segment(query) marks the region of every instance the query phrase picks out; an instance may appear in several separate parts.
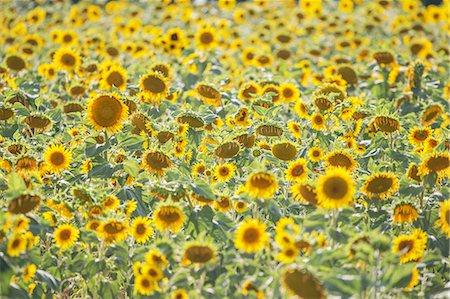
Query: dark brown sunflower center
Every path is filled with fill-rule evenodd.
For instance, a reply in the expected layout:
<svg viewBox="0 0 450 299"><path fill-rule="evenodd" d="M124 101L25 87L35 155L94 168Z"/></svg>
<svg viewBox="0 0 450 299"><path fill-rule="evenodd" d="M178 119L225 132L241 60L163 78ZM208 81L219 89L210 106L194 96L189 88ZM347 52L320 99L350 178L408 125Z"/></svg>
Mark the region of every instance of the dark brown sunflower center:
<svg viewBox="0 0 450 299"><path fill-rule="evenodd" d="M260 175L256 175L256 177L252 178L251 182L253 186L259 189L264 189L269 188L272 184L272 180L269 178L264 177L266 176Z"/></svg>
<svg viewBox="0 0 450 299"><path fill-rule="evenodd" d="M121 223L115 222L110 223L106 224L104 228L105 232L111 235L117 234L123 231L125 228Z"/></svg>
<svg viewBox="0 0 450 299"><path fill-rule="evenodd" d="M25 61L21 58L18 56L12 55L14 56L11 56L7 57L6 62L7 66L12 70L17 71L19 71L25 68Z"/></svg>
<svg viewBox="0 0 450 299"><path fill-rule="evenodd" d="M220 170L220 174L223 176L225 176L229 174L229 172L228 168L224 167L221 167Z"/></svg>
<svg viewBox="0 0 450 299"><path fill-rule="evenodd" d="M245 242L250 243L254 243L258 241L260 236L259 232L257 229L253 228L248 228L244 233L243 239L244 237Z"/></svg>
<svg viewBox="0 0 450 299"><path fill-rule="evenodd" d="M166 85L163 80L155 76L149 76L143 80L143 84L144 88L145 91L149 91L156 94L161 93L165 90L166 86Z"/></svg>
<svg viewBox="0 0 450 299"><path fill-rule="evenodd" d="M140 235L144 234L146 231L146 226L143 224L138 224L136 228L136 233Z"/></svg>
<svg viewBox="0 0 450 299"><path fill-rule="evenodd" d="M414 137L417 140L422 141L428 138L428 132L424 130L420 130L415 132Z"/></svg>
<svg viewBox="0 0 450 299"><path fill-rule="evenodd" d="M292 170L292 172L291 172L293 176L299 176L303 174L304 172L304 170L303 165L299 165L295 166Z"/></svg>
<svg viewBox="0 0 450 299"><path fill-rule="evenodd" d="M71 230L67 229L65 229L60 232L59 236L61 240L66 241L70 239L71 235Z"/></svg>
<svg viewBox="0 0 450 299"><path fill-rule="evenodd" d="M378 194L383 193L389 190L392 186L393 182L392 178L382 177L371 179L367 186L367 190L372 193Z"/></svg>
<svg viewBox="0 0 450 299"><path fill-rule="evenodd" d="M109 127L113 126L121 119L122 111L122 106L119 100L113 97L106 95L97 98L94 103L92 107L92 115L95 123L102 127Z"/></svg>
<svg viewBox="0 0 450 299"><path fill-rule="evenodd" d="M449 160L447 157L437 156L438 157L433 157L428 160L427 165L428 169L432 170L433 171L440 171L445 169L449 167Z"/></svg>
<svg viewBox="0 0 450 299"><path fill-rule="evenodd" d="M170 223L172 223L177 221L180 219L180 215L175 211L170 211L172 210L167 211L163 209L159 214L159 218L165 222Z"/></svg>
<svg viewBox="0 0 450 299"><path fill-rule="evenodd" d="M185 252L185 257L192 262L197 263L205 263L209 261L214 257L214 253L212 249L207 246L192 246L188 248L187 248Z"/></svg>
<svg viewBox="0 0 450 299"><path fill-rule="evenodd" d="M283 96L287 98L292 97L294 93L292 89L287 88L283 90Z"/></svg>
<svg viewBox="0 0 450 299"><path fill-rule="evenodd" d="M408 252L412 250L414 246L414 242L411 240L403 240L405 241L401 241L398 246L399 251L404 251L402 250L407 249L407 253Z"/></svg>
<svg viewBox="0 0 450 299"><path fill-rule="evenodd" d="M72 55L68 53L66 53L62 55L61 59L61 63L67 66L74 66L76 61L75 57Z"/></svg>
<svg viewBox="0 0 450 299"><path fill-rule="evenodd" d="M124 79L120 73L116 71L112 71L108 76L106 80L107 81L109 85L119 87L123 85L124 83Z"/></svg>
<svg viewBox="0 0 450 299"><path fill-rule="evenodd" d="M64 163L65 160L64 155L62 152L55 152L51 154L50 159L51 163L58 166Z"/></svg>
<svg viewBox="0 0 450 299"><path fill-rule="evenodd" d="M202 33L200 37L200 40L202 44L207 44L205 45L212 43L214 39L214 36L209 32L204 32L206 33Z"/></svg>
<svg viewBox="0 0 450 299"><path fill-rule="evenodd" d="M348 185L345 179L342 178L337 176L335 176L328 178L325 182L323 191L326 195L326 196L332 199L338 200L341 199L347 194L348 190Z"/></svg>

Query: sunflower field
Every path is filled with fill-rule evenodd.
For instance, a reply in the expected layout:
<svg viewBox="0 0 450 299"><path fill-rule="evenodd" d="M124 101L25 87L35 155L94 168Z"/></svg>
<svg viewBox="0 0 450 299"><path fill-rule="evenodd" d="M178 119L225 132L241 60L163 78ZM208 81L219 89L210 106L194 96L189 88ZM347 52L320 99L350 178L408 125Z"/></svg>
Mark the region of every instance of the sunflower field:
<svg viewBox="0 0 450 299"><path fill-rule="evenodd" d="M169 299L206 298L450 298L450 200L449 179L450 78L450 0L430 5L417 0L250 0L168 0L128 1L9 0L0 2L0 298L165 298Z"/></svg>

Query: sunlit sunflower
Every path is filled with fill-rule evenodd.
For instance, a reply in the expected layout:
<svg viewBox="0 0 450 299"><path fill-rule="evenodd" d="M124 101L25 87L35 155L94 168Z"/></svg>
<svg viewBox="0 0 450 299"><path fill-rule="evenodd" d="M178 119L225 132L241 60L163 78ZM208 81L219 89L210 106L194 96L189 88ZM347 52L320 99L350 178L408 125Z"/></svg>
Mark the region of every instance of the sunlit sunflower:
<svg viewBox="0 0 450 299"><path fill-rule="evenodd" d="M406 203L402 203L395 206L394 211L393 219L393 223L411 223L416 220L417 220L418 216L418 213L417 208L410 204Z"/></svg>
<svg viewBox="0 0 450 299"><path fill-rule="evenodd" d="M200 49L211 49L215 47L217 43L217 37L216 33L214 29L210 27L206 27L208 28L202 28L198 30L195 36L197 43L197 47Z"/></svg>
<svg viewBox="0 0 450 299"><path fill-rule="evenodd" d="M78 53L73 50L69 48L59 48L54 54L53 58L53 62L57 69L65 70L70 71L75 69L79 66L80 62L80 57Z"/></svg>
<svg viewBox="0 0 450 299"><path fill-rule="evenodd" d="M297 100L295 103L294 110L297 114L299 116L302 118L307 119L311 116L309 115L306 103L302 102L301 100Z"/></svg>
<svg viewBox="0 0 450 299"><path fill-rule="evenodd" d="M285 170L286 179L289 181L294 182L299 182L303 180L308 177L308 172L307 165L306 167L307 162L305 159L301 158L294 161L290 162L287 170Z"/></svg>
<svg viewBox="0 0 450 299"><path fill-rule="evenodd" d="M356 162L352 156L342 151L338 150L330 153L327 155L325 160L328 167L339 167L344 168L349 171L353 171L356 167Z"/></svg>
<svg viewBox="0 0 450 299"><path fill-rule="evenodd" d="M35 264L27 264L23 271L23 280L26 284L27 283L31 282L33 278L35 275L37 268Z"/></svg>
<svg viewBox="0 0 450 299"><path fill-rule="evenodd" d="M216 166L214 173L214 174L218 180L225 182L229 181L233 176L235 172L236 168L236 165L231 163L227 163L225 164L224 164Z"/></svg>
<svg viewBox="0 0 450 299"><path fill-rule="evenodd" d="M137 216L139 217L135 218L131 226L131 232L136 242L140 243L144 243L153 235L153 231L151 227L150 226L151 221L152 220L147 217Z"/></svg>
<svg viewBox="0 0 450 299"><path fill-rule="evenodd" d="M275 259L280 262L287 264L293 263L298 255L299 253L299 251L297 247L293 244L291 245L287 245L283 247L281 252L276 255Z"/></svg>
<svg viewBox="0 0 450 299"><path fill-rule="evenodd" d="M374 174L367 179L365 184L360 190L370 198L376 197L377 198L384 199L390 196L398 190L398 185L399 181L397 177L393 174L388 172L383 172Z"/></svg>
<svg viewBox="0 0 450 299"><path fill-rule="evenodd" d="M140 88L146 100L147 98L149 102L155 101L157 102L162 99L165 98L168 92L168 84L167 80L161 73L153 71L153 72L147 74L141 77L140 82Z"/></svg>
<svg viewBox="0 0 450 299"><path fill-rule="evenodd" d="M105 211L111 210L112 211L116 211L120 204L120 200L114 195L109 195L102 201L102 205Z"/></svg>
<svg viewBox="0 0 450 299"><path fill-rule="evenodd" d="M446 151L441 153L435 153L430 155L422 161L419 167L420 173L423 176L433 172L438 174L439 177L448 177L450 173L450 156Z"/></svg>
<svg viewBox="0 0 450 299"><path fill-rule="evenodd" d="M436 221L435 226L440 228L443 233L446 234L446 238L449 239L450 237L450 200L442 201L439 205L439 214L440 218Z"/></svg>
<svg viewBox="0 0 450 299"><path fill-rule="evenodd" d="M66 148L61 145L50 145L45 151L43 157L46 164L47 169L52 173L57 174L62 172L63 170L68 169L72 160L72 153L67 150Z"/></svg>
<svg viewBox="0 0 450 299"><path fill-rule="evenodd" d="M423 253L426 247L428 237L425 232L420 229L415 229L411 234L407 235L404 234L397 237L393 240L393 244L392 251L394 253L400 253L400 263L406 263L412 261L420 261L423 255Z"/></svg>
<svg viewBox="0 0 450 299"><path fill-rule="evenodd" d="M80 235L79 229L69 224L62 224L57 227L53 234L54 236L54 241L58 247L59 247L63 250L67 249L73 246L78 239Z"/></svg>
<svg viewBox="0 0 450 299"><path fill-rule="evenodd" d="M26 251L27 247L27 241L23 234L15 234L9 239L7 247L7 254L12 257L17 257L21 254Z"/></svg>
<svg viewBox="0 0 450 299"><path fill-rule="evenodd" d="M427 127L419 128L418 127L414 127L410 132L408 136L410 143L416 146L422 146L424 142L432 136L432 131L431 129Z"/></svg>
<svg viewBox="0 0 450 299"><path fill-rule="evenodd" d="M180 231L183 226L185 220L185 216L183 212L179 206L174 204L164 204L157 208L154 212L153 219L154 217L154 226L160 231L170 231L174 233Z"/></svg>
<svg viewBox="0 0 450 299"><path fill-rule="evenodd" d="M260 222L256 219L247 219L239 225L235 233L234 243L237 249L250 253L254 253L262 250L265 246L269 239L269 235L266 231L266 225Z"/></svg>
<svg viewBox="0 0 450 299"><path fill-rule="evenodd" d="M343 207L350 206L352 202L355 189L354 188L354 181L349 172L342 168L334 168L326 170L326 173L318 178L316 189L317 195L318 203L321 207L335 209Z"/></svg>
<svg viewBox="0 0 450 299"><path fill-rule="evenodd" d="M155 72L159 72L161 74L166 78L169 80L171 79L172 75L172 69L168 64L164 63L156 63L158 64L154 64L151 68L151 70Z"/></svg>
<svg viewBox="0 0 450 299"><path fill-rule="evenodd" d="M317 113L316 113L310 116L312 117L310 119L311 123L311 127L315 130L325 130L326 128L325 119L321 114Z"/></svg>
<svg viewBox="0 0 450 299"><path fill-rule="evenodd" d="M196 85L195 90L200 99L207 104L215 106L220 106L222 102L222 96L219 90L216 89L216 88L211 85L203 83L200 83Z"/></svg>
<svg viewBox="0 0 450 299"><path fill-rule="evenodd" d="M232 203L231 199L227 196L220 196L218 200L214 201L213 205L215 209L222 212L226 212L232 209Z"/></svg>
<svg viewBox="0 0 450 299"><path fill-rule="evenodd" d="M142 295L147 296L151 295L155 290L156 283L152 280L150 276L145 274L137 275L134 285L135 289L138 293Z"/></svg>
<svg viewBox="0 0 450 299"><path fill-rule="evenodd" d="M251 81L244 84L240 87L238 97L242 100L253 100L258 97L258 96L261 92L261 88L259 85L252 81Z"/></svg>
<svg viewBox="0 0 450 299"><path fill-rule="evenodd" d="M284 103L288 103L293 102L299 99L300 97L300 93L297 87L292 83L281 83L279 87L279 91L281 99Z"/></svg>
<svg viewBox="0 0 450 299"><path fill-rule="evenodd" d="M278 189L278 184L276 178L272 174L263 172L257 172L259 173L254 173L250 175L246 182L245 187L250 196L255 197L261 199L269 199L274 196Z"/></svg>
<svg viewBox="0 0 450 299"><path fill-rule="evenodd" d="M317 205L318 200L317 197L316 189L312 186L306 183L296 183L298 184L294 184L291 188L291 191L295 200L301 201L307 203L311 205Z"/></svg>
<svg viewBox="0 0 450 299"><path fill-rule="evenodd" d="M115 65L111 67L102 75L102 79L100 83L100 89L104 89L109 91L114 87L115 87L123 92L126 88L127 80L127 74L126 70L122 67L117 65Z"/></svg>
<svg viewBox="0 0 450 299"><path fill-rule="evenodd" d="M155 249L151 249L150 251L145 254L145 262L149 264L153 264L157 266L161 269L165 268L168 264L168 261L165 255L159 251Z"/></svg>
<svg viewBox="0 0 450 299"><path fill-rule="evenodd" d="M416 164L413 163L412 162L408 168L407 174L408 178L409 178L416 181L416 182L420 183L422 180L421 176L419 172L419 169Z"/></svg>
<svg viewBox="0 0 450 299"><path fill-rule="evenodd" d="M313 162L318 162L322 160L323 156L323 151L321 148L317 147L312 147L308 152L308 158Z"/></svg>
<svg viewBox="0 0 450 299"><path fill-rule="evenodd" d="M389 134L400 130L400 121L395 118L387 116L376 116L373 121L372 123L374 128L378 131L380 131L386 134Z"/></svg>
<svg viewBox="0 0 450 299"><path fill-rule="evenodd" d="M412 271L410 280L408 284L404 289L406 291L411 291L417 284L418 286L419 280L419 272L417 268L413 268Z"/></svg>
<svg viewBox="0 0 450 299"><path fill-rule="evenodd" d="M117 220L112 219L104 222L101 225L97 230L98 233L103 240L107 243L119 242L125 240L128 236L128 231L129 229L127 223Z"/></svg>
<svg viewBox="0 0 450 299"><path fill-rule="evenodd" d="M189 299L189 297L185 289L179 289L173 292L172 291L171 299ZM225 0L228 1L232 1L230 0Z"/></svg>
<svg viewBox="0 0 450 299"><path fill-rule="evenodd" d="M160 268L156 264L152 263L149 264L145 263L144 263L142 267L141 272L144 275L148 275L151 280L155 282L160 281L164 276Z"/></svg>
<svg viewBox="0 0 450 299"><path fill-rule="evenodd" d="M142 163L141 167L144 168L150 172L153 173L160 175L163 175L166 170L171 167L172 163L172 162L168 156L163 153L158 151L154 152L150 151L150 152L143 153L142 158Z"/></svg>
<svg viewBox="0 0 450 299"><path fill-rule="evenodd" d="M292 135L294 137L298 140L300 140L302 135L302 131L301 126L299 123L295 122L288 122L288 128Z"/></svg>
<svg viewBox="0 0 450 299"><path fill-rule="evenodd" d="M128 108L122 101L119 96L113 93L114 94L101 94L94 97L89 100L88 105L88 112L86 117L89 119L91 125L98 131L105 130L109 133L114 133L121 130L123 126L123 121L127 120L128 114Z"/></svg>
<svg viewBox="0 0 450 299"><path fill-rule="evenodd" d="M187 265L194 264L198 265L203 264L210 263L214 261L217 255L217 250L213 243L204 241L190 241L185 244L181 261L182 265Z"/></svg>
<svg viewBox="0 0 450 299"><path fill-rule="evenodd" d="M198 177L196 176L202 175L204 174L206 170L206 166L204 162L202 160L201 162L197 162L193 165L192 172L193 177Z"/></svg>

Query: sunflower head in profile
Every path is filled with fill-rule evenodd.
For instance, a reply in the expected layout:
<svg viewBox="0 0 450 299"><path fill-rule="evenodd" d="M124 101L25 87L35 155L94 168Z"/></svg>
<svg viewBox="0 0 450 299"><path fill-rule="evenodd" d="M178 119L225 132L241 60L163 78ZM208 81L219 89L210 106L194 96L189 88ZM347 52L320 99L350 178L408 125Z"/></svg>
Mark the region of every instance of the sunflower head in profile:
<svg viewBox="0 0 450 299"><path fill-rule="evenodd" d="M119 242L125 240L128 236L129 228L126 222L114 219L104 221L97 230L98 233L103 240L107 243L112 243Z"/></svg>
<svg viewBox="0 0 450 299"><path fill-rule="evenodd" d="M292 184L291 191L295 200L303 202L310 205L316 206L318 202L317 195L317 193L315 187L310 184L306 183L297 183L293 185Z"/></svg>
<svg viewBox="0 0 450 299"><path fill-rule="evenodd" d="M171 167L172 163L171 159L166 155L163 153L159 151L149 151L142 154L142 163L141 167L147 170L152 173L158 174L159 175L163 175L165 171Z"/></svg>
<svg viewBox="0 0 450 299"><path fill-rule="evenodd" d="M239 225L240 226L236 229L234 243L237 249L241 250L248 253L254 253L262 250L265 246L269 239L269 235L266 231L266 224L262 223L257 219L247 219Z"/></svg>
<svg viewBox="0 0 450 299"><path fill-rule="evenodd" d="M145 99L150 102L154 102L152 101L158 102L166 97L168 92L168 83L166 78L159 72L153 71L141 77L140 82L140 89Z"/></svg>
<svg viewBox="0 0 450 299"><path fill-rule="evenodd" d="M345 100L347 96L346 91L335 83L325 83L317 88L314 92L312 97L316 97L321 96L328 99L332 99L333 102L341 102Z"/></svg>
<svg viewBox="0 0 450 299"><path fill-rule="evenodd" d="M390 134L400 130L400 122L396 118L389 116L376 116L370 125L376 131L380 131L386 134Z"/></svg>
<svg viewBox="0 0 450 299"><path fill-rule="evenodd" d="M53 58L53 62L57 69L69 71L74 70L79 66L80 62L80 57L78 53L73 50L69 48L60 48L54 53Z"/></svg>
<svg viewBox="0 0 450 299"><path fill-rule="evenodd" d="M54 232L54 240L57 246L61 248L63 250L67 249L73 246L78 239L80 234L78 229L69 224L63 224L59 226L58 226L56 230Z"/></svg>
<svg viewBox="0 0 450 299"><path fill-rule="evenodd" d="M159 206L154 212L153 216L154 220L154 224L157 229L162 232L165 231L170 231L175 233L181 230L183 226L185 220L185 216L183 212L180 207L176 204L172 203L173 204L164 204Z"/></svg>
<svg viewBox="0 0 450 299"><path fill-rule="evenodd" d="M27 116L24 121L30 128L40 130L46 130L50 128L52 123L51 119L44 115L38 114L32 114L28 116Z"/></svg>
<svg viewBox="0 0 450 299"><path fill-rule="evenodd" d="M435 226L441 229L441 230L445 235L446 233L446 238L449 239L450 237L450 200L442 201L439 205L439 219L436 221Z"/></svg>
<svg viewBox="0 0 450 299"><path fill-rule="evenodd" d="M332 152L327 155L325 160L328 167L340 167L344 168L349 171L353 171L356 167L356 162L352 156L340 150L339 150Z"/></svg>
<svg viewBox="0 0 450 299"><path fill-rule="evenodd" d="M430 106L423 112L422 119L422 125L424 126L428 126L432 124L442 113L443 112L443 108L439 105L437 104L435 104Z"/></svg>
<svg viewBox="0 0 450 299"><path fill-rule="evenodd" d="M448 177L450 173L450 155L446 152L437 153L433 153L428 155L422 162L419 167L420 173L423 177L424 176L431 173L436 173L439 178Z"/></svg>
<svg viewBox="0 0 450 299"><path fill-rule="evenodd" d="M5 61L6 65L10 70L18 72L26 68L26 63L24 59L21 56L17 55L13 54L15 55L10 55L5 58Z"/></svg>
<svg viewBox="0 0 450 299"><path fill-rule="evenodd" d="M214 244L210 242L204 241L190 241L185 243L184 247L183 252L181 263L186 266L189 265L194 264L198 266L214 262L217 256L217 250Z"/></svg>
<svg viewBox="0 0 450 299"><path fill-rule="evenodd" d="M61 172L69 167L72 160L72 154L64 146L60 145L56 145L52 144L45 151L43 157L46 164L47 169L52 173L57 174Z"/></svg>
<svg viewBox="0 0 450 299"><path fill-rule="evenodd" d="M354 188L354 181L351 176L350 172L343 168L339 167L340 168L331 168L326 171L326 173L318 178L316 189L318 202L319 206L324 208L337 209L343 207L349 206L352 202L355 189Z"/></svg>
<svg viewBox="0 0 450 299"><path fill-rule="evenodd" d="M18 158L14 166L16 172L21 173L28 173L39 170L38 169L38 165L37 160L30 156L23 156L19 158Z"/></svg>
<svg viewBox="0 0 450 299"><path fill-rule="evenodd" d="M113 93L114 94L101 94L94 97L89 100L88 105L88 110L87 117L89 121L94 128L98 131L104 130L109 133L114 133L122 129L123 125L123 121L127 120L128 114L128 108L122 101L118 95Z"/></svg>
<svg viewBox="0 0 450 299"><path fill-rule="evenodd" d="M219 90L217 90L213 85L204 83L200 83L196 85L195 90L199 98L205 103L209 105L216 106L220 106L222 103L222 96Z"/></svg>
<svg viewBox="0 0 450 299"><path fill-rule="evenodd" d="M295 295L301 298L312 298L321 299L325 298L325 293L323 288L319 280L310 273L308 271L296 268L288 268L284 270L281 276L281 280L282 284L285 288L289 294Z"/></svg>
<svg viewBox="0 0 450 299"><path fill-rule="evenodd" d="M278 190L278 183L275 176L269 173L263 172L258 172L250 175L247 180L245 186L246 191L250 196L261 199L268 199L272 198Z"/></svg>
<svg viewBox="0 0 450 299"><path fill-rule="evenodd" d="M367 179L365 184L362 188L361 191L369 197L372 198L376 198L385 199L390 196L398 190L398 185L399 181L397 177L393 173L387 172L381 172L375 174L371 176Z"/></svg>
<svg viewBox="0 0 450 299"><path fill-rule="evenodd" d="M273 124L262 124L264 125L260 125L256 130L256 133L259 135L268 137L272 137L279 136L283 135L284 131L283 130L280 126Z"/></svg>
<svg viewBox="0 0 450 299"><path fill-rule="evenodd" d="M296 146L292 143L288 141L284 141L273 145L272 148L272 154L277 158L283 161L289 161L295 158L296 157L298 152Z"/></svg>
<svg viewBox="0 0 450 299"><path fill-rule="evenodd" d="M156 63L158 64L154 64L151 68L151 71L160 73L163 76L167 79L170 80L172 76L172 69L168 64L164 63Z"/></svg>
<svg viewBox="0 0 450 299"><path fill-rule="evenodd" d="M384 67L385 66L395 63L395 59L392 53L391 53L387 51L378 51L373 54L373 57L379 65Z"/></svg>
<svg viewBox="0 0 450 299"><path fill-rule="evenodd" d="M409 203L400 203L395 206L394 210L393 219L393 223L399 224L406 223L411 223L416 220L417 220L418 216L418 212L417 208L413 205Z"/></svg>
<svg viewBox="0 0 450 299"><path fill-rule="evenodd" d="M223 143L216 148L214 152L214 154L220 158L232 158L236 156L239 152L241 148L239 143L235 140Z"/></svg>
<svg viewBox="0 0 450 299"><path fill-rule="evenodd" d="M299 182L307 178L308 175L307 162L305 159L301 158L297 160L289 163L288 168L285 172L286 178L288 181L295 182Z"/></svg>

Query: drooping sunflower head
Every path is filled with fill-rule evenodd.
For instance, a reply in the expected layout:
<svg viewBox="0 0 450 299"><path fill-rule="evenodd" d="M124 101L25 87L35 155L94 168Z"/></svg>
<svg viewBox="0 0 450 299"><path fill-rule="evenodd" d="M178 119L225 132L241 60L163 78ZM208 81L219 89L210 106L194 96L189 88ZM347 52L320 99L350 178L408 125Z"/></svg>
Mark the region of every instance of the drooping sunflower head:
<svg viewBox="0 0 450 299"><path fill-rule="evenodd" d="M340 167L344 168L349 171L353 171L356 167L356 162L351 155L339 150L329 153L326 158L326 162L327 166L332 167Z"/></svg>
<svg viewBox="0 0 450 299"><path fill-rule="evenodd" d="M394 211L393 219L393 223L411 223L417 219L418 217L418 209L411 204L407 203L400 203L395 206Z"/></svg>
<svg viewBox="0 0 450 299"><path fill-rule="evenodd" d="M377 173L371 176L367 179L365 185L361 188L362 192L366 194L368 197L375 198L385 199L390 196L398 190L398 184L399 180L393 173L385 172L380 172L382 173Z"/></svg>
<svg viewBox="0 0 450 299"><path fill-rule="evenodd" d="M442 107L440 105L436 104L430 106L423 112L422 119L422 125L427 126L431 125L441 114L443 111Z"/></svg>
<svg viewBox="0 0 450 299"><path fill-rule="evenodd" d="M264 125L260 125L256 130L256 133L262 136L271 137L279 136L283 135L283 129L277 125L267 124L262 124Z"/></svg>
<svg viewBox="0 0 450 299"><path fill-rule="evenodd" d="M317 195L315 187L307 183L296 183L291 187L291 191L295 200L301 201L308 204L315 206L318 202Z"/></svg>
<svg viewBox="0 0 450 299"><path fill-rule="evenodd" d="M339 167L340 168L332 168L327 170L325 174L319 177L316 188L318 203L319 206L325 208L337 209L343 207L349 206L352 202L354 193L354 181L351 176L349 171L343 168Z"/></svg>
<svg viewBox="0 0 450 299"><path fill-rule="evenodd" d="M18 158L14 166L16 171L19 173L27 173L31 172L39 170L38 169L38 167L37 160L32 157L28 156L21 156L23 157Z"/></svg>
<svg viewBox="0 0 450 299"><path fill-rule="evenodd" d="M240 149L240 145L238 142L234 141L230 141L222 144L217 147L214 152L215 155L221 158L231 158L235 156L239 153Z"/></svg>
<svg viewBox="0 0 450 299"><path fill-rule="evenodd" d="M21 70L26 68L26 63L24 59L21 56L17 55L10 55L5 58L5 60L6 66L11 70L16 72L21 71Z"/></svg>
<svg viewBox="0 0 450 299"><path fill-rule="evenodd" d="M340 87L336 84L332 83L325 83L315 90L313 94L315 96L323 95L326 99L327 98L333 99L334 102L341 102L345 100L347 96L346 92Z"/></svg>
<svg viewBox="0 0 450 299"><path fill-rule="evenodd" d="M69 167L72 159L72 154L64 146L60 145L50 145L45 151L43 157L46 163L47 168L51 173L57 174L61 172Z"/></svg>
<svg viewBox="0 0 450 299"><path fill-rule="evenodd" d="M262 199L269 199L273 197L278 190L278 183L274 175L264 172L252 173L247 180L245 187L250 196Z"/></svg>
<svg viewBox="0 0 450 299"><path fill-rule="evenodd" d="M218 90L213 86L209 84L204 83L200 83L196 85L195 90L200 99L205 103L209 105L218 106L222 105L222 96L219 90Z"/></svg>
<svg viewBox="0 0 450 299"><path fill-rule="evenodd" d="M24 121L30 128L35 129L42 130L46 130L50 128L52 122L51 119L44 115L38 114L32 114L28 116L27 116Z"/></svg>
<svg viewBox="0 0 450 299"><path fill-rule="evenodd" d="M325 298L324 290L319 280L310 273L308 271L295 268L288 268L281 274L281 281L283 285L290 294L294 294L300 298L314 298L321 299Z"/></svg>
<svg viewBox="0 0 450 299"><path fill-rule="evenodd" d="M204 241L190 241L185 244L182 257L182 265L188 265L192 264L201 265L213 262L217 255L217 250L213 243Z"/></svg>
<svg viewBox="0 0 450 299"><path fill-rule="evenodd" d="M188 113L184 113L177 117L177 122L181 124L187 124L189 127L194 128L202 128L205 124L205 123L202 118L198 116L193 113L187 112Z"/></svg>
<svg viewBox="0 0 450 299"><path fill-rule="evenodd" d="M87 117L94 128L98 131L105 130L109 133L114 133L121 130L123 126L123 121L127 120L128 114L128 108L122 101L119 96L113 93L114 94L101 94L94 97L89 100L88 105L88 110Z"/></svg>
<svg viewBox="0 0 450 299"><path fill-rule="evenodd" d="M333 102L325 95L319 94L314 96L313 97L313 102L316 107L321 111L327 111L333 107Z"/></svg>
<svg viewBox="0 0 450 299"><path fill-rule="evenodd" d="M38 207L41 201L41 197L37 195L23 194L16 197L9 202L8 208L8 212L14 214L25 214L31 211L32 211Z"/></svg>
<svg viewBox="0 0 450 299"><path fill-rule="evenodd" d="M400 122L395 118L387 116L376 116L371 124L372 124L374 128L376 131L380 131L386 134L389 134L400 130Z"/></svg>
<svg viewBox="0 0 450 299"><path fill-rule="evenodd" d="M143 153L142 158L142 167L148 170L149 172L154 173L161 175L169 168L171 167L172 163L171 159L168 156L161 152L157 151L151 151Z"/></svg>
<svg viewBox="0 0 450 299"><path fill-rule="evenodd" d="M183 227L185 216L183 212L179 206L175 204L163 204L156 209L153 216L154 220L154 224L156 228L160 231L170 231L174 233L178 232Z"/></svg>
<svg viewBox="0 0 450 299"><path fill-rule="evenodd" d="M395 62L395 60L394 56L390 52L384 51L380 51L375 53L374 53L373 57L380 66L390 65L391 64Z"/></svg>
<svg viewBox="0 0 450 299"><path fill-rule="evenodd" d="M346 84L352 85L356 84L358 81L357 73L356 72L351 66L347 65L343 65L339 67L337 71L340 76L348 83Z"/></svg>
<svg viewBox="0 0 450 299"><path fill-rule="evenodd" d="M298 152L296 146L292 143L288 141L284 142L281 142L276 144L272 146L272 154L277 158L283 161L289 161L293 159L294 159Z"/></svg>
<svg viewBox="0 0 450 299"><path fill-rule="evenodd" d="M141 77L140 82L140 89L145 96L145 98L151 101L158 101L166 97L168 90L168 85L167 80L160 72L153 71Z"/></svg>

